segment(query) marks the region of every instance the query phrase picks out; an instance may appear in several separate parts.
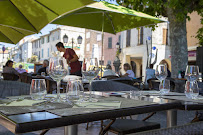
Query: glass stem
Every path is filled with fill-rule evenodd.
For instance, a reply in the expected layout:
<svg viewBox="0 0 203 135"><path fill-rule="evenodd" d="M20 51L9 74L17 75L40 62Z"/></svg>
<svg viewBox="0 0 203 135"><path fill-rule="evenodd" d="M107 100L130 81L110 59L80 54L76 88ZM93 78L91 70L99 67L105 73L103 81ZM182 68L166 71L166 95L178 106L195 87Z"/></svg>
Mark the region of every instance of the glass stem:
<svg viewBox="0 0 203 135"><path fill-rule="evenodd" d="M60 99L60 81L57 81L57 99Z"/></svg>
<svg viewBox="0 0 203 135"><path fill-rule="evenodd" d="M91 86L92 82L93 81L89 80L89 89L90 95L88 96L90 96L89 98L91 101L92 97L92 91Z"/></svg>

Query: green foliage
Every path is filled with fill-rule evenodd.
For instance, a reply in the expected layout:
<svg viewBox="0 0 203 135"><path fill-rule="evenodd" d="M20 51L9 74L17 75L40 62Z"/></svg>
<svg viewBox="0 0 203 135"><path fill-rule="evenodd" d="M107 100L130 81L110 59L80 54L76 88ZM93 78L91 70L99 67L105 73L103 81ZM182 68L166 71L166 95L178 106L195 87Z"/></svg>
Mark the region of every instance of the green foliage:
<svg viewBox="0 0 203 135"><path fill-rule="evenodd" d="M30 59L29 57L27 60L28 63L34 63L38 61L38 56L34 55L32 55Z"/></svg>

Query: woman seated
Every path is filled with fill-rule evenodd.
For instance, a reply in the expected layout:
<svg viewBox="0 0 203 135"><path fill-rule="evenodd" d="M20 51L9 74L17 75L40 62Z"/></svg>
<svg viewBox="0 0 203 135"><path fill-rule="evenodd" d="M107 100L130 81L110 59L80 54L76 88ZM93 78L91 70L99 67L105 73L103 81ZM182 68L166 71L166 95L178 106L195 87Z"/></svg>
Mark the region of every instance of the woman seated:
<svg viewBox="0 0 203 135"><path fill-rule="evenodd" d="M120 72L120 76L122 77L125 77L134 78L135 76L134 72L131 70L131 68L130 64L126 63L122 66L124 66L124 71L126 72L123 76Z"/></svg>
<svg viewBox="0 0 203 135"><path fill-rule="evenodd" d="M17 75L19 75L19 74L13 67L13 61L9 60L6 62L6 64L3 69L3 73L9 73Z"/></svg>

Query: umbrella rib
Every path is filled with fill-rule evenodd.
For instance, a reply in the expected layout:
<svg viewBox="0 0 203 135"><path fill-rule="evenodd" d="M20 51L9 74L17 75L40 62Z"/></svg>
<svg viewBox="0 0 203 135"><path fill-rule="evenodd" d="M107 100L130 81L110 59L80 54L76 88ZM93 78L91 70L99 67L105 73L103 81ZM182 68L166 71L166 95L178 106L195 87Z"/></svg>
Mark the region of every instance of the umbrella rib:
<svg viewBox="0 0 203 135"><path fill-rule="evenodd" d="M37 0L33 0L36 2L47 9L52 12L58 16L60 16L60 15L48 7L43 4Z"/></svg>
<svg viewBox="0 0 203 135"><path fill-rule="evenodd" d="M16 29L15 29L11 27L10 28L19 33L25 36L26 36L26 35Z"/></svg>
<svg viewBox="0 0 203 135"><path fill-rule="evenodd" d="M15 5L11 0L9 0L11 3L18 11L27 21L35 30L37 33L38 31L33 25L24 15Z"/></svg>
<svg viewBox="0 0 203 135"><path fill-rule="evenodd" d="M6 37L12 44L15 44L12 40L3 33L0 31L0 33Z"/></svg>
<svg viewBox="0 0 203 135"><path fill-rule="evenodd" d="M116 34L114 25L111 18L105 13L107 12L104 12L104 13L108 19L111 23L114 33L115 34Z"/></svg>

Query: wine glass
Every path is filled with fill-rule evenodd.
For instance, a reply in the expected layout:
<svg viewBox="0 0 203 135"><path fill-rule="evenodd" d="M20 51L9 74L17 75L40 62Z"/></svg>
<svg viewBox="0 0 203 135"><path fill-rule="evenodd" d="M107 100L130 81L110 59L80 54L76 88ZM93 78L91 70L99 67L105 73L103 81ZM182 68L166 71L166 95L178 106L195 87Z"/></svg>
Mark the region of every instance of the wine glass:
<svg viewBox="0 0 203 135"><path fill-rule="evenodd" d="M46 86L46 84L45 79L32 79L31 83L30 92L31 98L34 100L43 100L45 97L47 93Z"/></svg>
<svg viewBox="0 0 203 135"><path fill-rule="evenodd" d="M67 100L75 100L79 99L79 95L80 93L79 89L78 82L77 80L71 80L69 79L67 83L68 85L67 86L67 90L66 94L67 96Z"/></svg>
<svg viewBox="0 0 203 135"><path fill-rule="evenodd" d="M166 64L159 64L161 65L157 65L155 73L156 78L159 79L160 83L159 87L160 89L160 94L166 93L164 94L169 93L167 91L169 90L163 89L162 90L164 83L165 78L166 80L167 74L167 68Z"/></svg>
<svg viewBox="0 0 203 135"><path fill-rule="evenodd" d="M192 99L196 99L197 98L199 94L199 90L197 81L192 82L186 81L185 90L185 94L187 98Z"/></svg>
<svg viewBox="0 0 203 135"><path fill-rule="evenodd" d="M186 69L185 76L185 77L189 82L193 82L198 80L197 79L199 78L199 67L194 65L188 65Z"/></svg>
<svg viewBox="0 0 203 135"><path fill-rule="evenodd" d="M61 97L60 96L60 85L61 81L68 73L68 65L66 59L60 56L57 56L50 58L50 62L48 70L49 75L53 80L57 82L57 99L56 97L55 102L61 102L63 101Z"/></svg>
<svg viewBox="0 0 203 135"><path fill-rule="evenodd" d="M100 70L99 65L98 67L98 62L97 58L93 58L89 61L90 63L90 67L89 65L88 70L85 63L84 65L85 61L82 62L84 62L82 68L82 72L83 78L87 79L89 83L89 89L90 93L89 100L91 102L93 101L92 97L92 93L90 92L92 92L91 87L92 80L96 78Z"/></svg>

